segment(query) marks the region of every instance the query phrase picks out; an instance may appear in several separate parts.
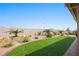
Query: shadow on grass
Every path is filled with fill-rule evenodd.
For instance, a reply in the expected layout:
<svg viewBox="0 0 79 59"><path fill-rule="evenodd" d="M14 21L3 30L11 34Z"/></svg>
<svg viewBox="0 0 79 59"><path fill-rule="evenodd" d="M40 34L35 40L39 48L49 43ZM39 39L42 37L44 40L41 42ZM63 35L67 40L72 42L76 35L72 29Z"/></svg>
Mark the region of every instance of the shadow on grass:
<svg viewBox="0 0 79 59"><path fill-rule="evenodd" d="M64 55L64 54L71 44L74 40L76 38L72 37L67 37L69 38L65 38L53 44L51 44L51 45L39 50L38 50L26 55L27 56L60 56Z"/></svg>

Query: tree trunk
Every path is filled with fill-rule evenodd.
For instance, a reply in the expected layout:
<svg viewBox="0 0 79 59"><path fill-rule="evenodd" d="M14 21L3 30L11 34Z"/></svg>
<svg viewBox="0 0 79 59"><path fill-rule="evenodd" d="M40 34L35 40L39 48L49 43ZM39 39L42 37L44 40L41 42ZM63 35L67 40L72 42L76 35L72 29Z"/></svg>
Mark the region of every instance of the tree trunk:
<svg viewBox="0 0 79 59"><path fill-rule="evenodd" d="M19 36L18 35L18 33L15 33L15 37Z"/></svg>

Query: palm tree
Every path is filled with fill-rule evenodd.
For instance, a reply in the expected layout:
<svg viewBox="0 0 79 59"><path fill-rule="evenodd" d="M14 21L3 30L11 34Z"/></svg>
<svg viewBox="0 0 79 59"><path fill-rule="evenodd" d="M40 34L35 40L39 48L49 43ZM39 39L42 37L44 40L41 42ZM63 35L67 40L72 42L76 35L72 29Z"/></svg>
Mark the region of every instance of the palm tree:
<svg viewBox="0 0 79 59"><path fill-rule="evenodd" d="M18 37L18 33L24 32L22 31L24 30L12 29L9 31L8 30L9 34L13 34L14 36L12 37Z"/></svg>

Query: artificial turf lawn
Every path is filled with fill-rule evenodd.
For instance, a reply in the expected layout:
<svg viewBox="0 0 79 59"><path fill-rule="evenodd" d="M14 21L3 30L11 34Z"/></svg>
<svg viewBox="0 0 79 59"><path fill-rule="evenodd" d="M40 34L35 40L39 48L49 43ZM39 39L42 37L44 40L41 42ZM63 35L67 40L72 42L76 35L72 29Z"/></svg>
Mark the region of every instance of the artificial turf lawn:
<svg viewBox="0 0 79 59"><path fill-rule="evenodd" d="M64 54L74 40L76 38L72 37L68 37L60 36L61 37L51 38L37 41L34 41L30 43L22 45L11 51L8 55L13 56L60 56L64 55Z"/></svg>

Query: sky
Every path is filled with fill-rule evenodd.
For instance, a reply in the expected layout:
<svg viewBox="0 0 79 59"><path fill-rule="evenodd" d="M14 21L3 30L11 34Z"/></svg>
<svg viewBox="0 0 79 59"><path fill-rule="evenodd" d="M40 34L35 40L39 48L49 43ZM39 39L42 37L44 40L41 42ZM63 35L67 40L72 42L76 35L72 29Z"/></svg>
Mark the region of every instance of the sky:
<svg viewBox="0 0 79 59"><path fill-rule="evenodd" d="M7 4L9 3L4 4L6 3L2 4L0 2L0 26L9 27L25 28L29 28L42 29L53 29L51 28L56 29L63 29L63 30L67 28L70 28L72 30L76 30L76 23L74 19L69 11L66 6L62 3L24 3L26 4L22 3L24 4L20 3L19 4L17 3L11 3Z"/></svg>

